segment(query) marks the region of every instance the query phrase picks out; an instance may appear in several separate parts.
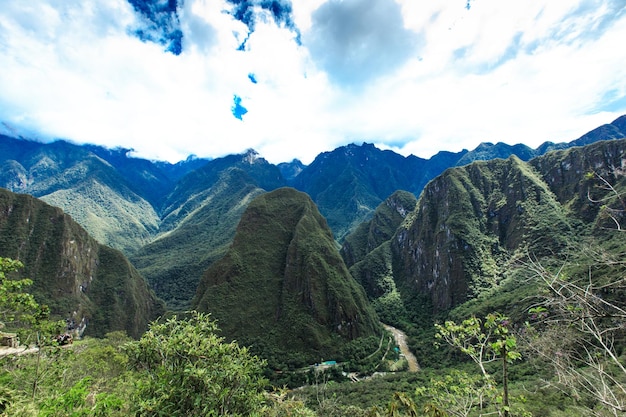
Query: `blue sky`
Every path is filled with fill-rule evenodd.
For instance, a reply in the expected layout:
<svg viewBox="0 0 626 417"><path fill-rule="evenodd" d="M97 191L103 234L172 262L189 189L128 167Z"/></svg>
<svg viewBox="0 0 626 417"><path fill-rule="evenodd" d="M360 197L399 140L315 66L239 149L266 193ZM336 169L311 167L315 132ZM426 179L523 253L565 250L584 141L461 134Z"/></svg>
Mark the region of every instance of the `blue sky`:
<svg viewBox="0 0 626 417"><path fill-rule="evenodd" d="M253 148L273 163L299 158L307 164L319 153L352 142L366 142L407 155L429 157L440 150L472 149L482 142L524 143L534 147L545 141L569 141L626 113L626 3L622 0L515 1L509 0L240 0L3 0L0 10L0 133L44 139L64 138L76 142L133 148L138 156L175 162L191 154L212 158Z"/></svg>

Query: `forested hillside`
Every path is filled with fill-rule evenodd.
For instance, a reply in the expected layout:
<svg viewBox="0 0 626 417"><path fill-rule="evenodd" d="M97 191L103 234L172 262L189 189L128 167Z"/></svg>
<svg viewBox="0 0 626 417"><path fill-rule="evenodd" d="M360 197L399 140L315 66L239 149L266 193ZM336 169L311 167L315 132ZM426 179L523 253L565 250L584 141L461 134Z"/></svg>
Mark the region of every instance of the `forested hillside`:
<svg viewBox="0 0 626 417"><path fill-rule="evenodd" d="M256 347L256 351L278 364L290 363L294 366L302 366L319 361L323 358L348 360L340 349L355 339L375 336L373 346L381 330L374 313L368 304L363 290L351 277L334 245L334 240L325 220L307 195L290 188L282 188L259 196L248 205L239 223L233 244L222 259L214 263L205 273L199 286L193 306L198 311L209 312L217 319L225 336Z"/></svg>
<svg viewBox="0 0 626 417"><path fill-rule="evenodd" d="M19 276L33 279L32 293L39 302L48 305L53 316L65 320L81 334L102 336L110 331L123 330L136 338L147 329L148 322L164 314L166 306L157 298L145 280L119 251L100 244L66 214L61 210L27 195L14 193L0 189L0 256L19 260L25 265Z"/></svg>

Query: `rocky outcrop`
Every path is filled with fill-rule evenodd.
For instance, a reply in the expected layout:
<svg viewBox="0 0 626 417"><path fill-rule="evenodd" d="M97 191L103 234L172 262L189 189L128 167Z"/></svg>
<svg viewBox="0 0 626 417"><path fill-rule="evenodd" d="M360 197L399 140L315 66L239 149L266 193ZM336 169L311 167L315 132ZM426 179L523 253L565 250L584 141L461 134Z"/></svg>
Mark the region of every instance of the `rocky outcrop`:
<svg viewBox="0 0 626 417"><path fill-rule="evenodd" d="M514 156L508 159L474 163L464 167L449 169L426 186L414 212L409 215L394 237L391 246L394 259L394 276L399 286L429 295L436 310L440 311L449 309L496 285L508 254L521 247L538 254L558 250L565 246L570 227L565 211L541 177L528 165Z"/></svg>
<svg viewBox="0 0 626 417"><path fill-rule="evenodd" d="M40 303L48 305L53 316L64 319L76 326L87 325L86 334L101 335L114 330L124 330L136 338L146 329L148 322L164 312L163 303L149 290L145 281L120 252L101 245L59 208L54 207L30 196L0 189L0 256L19 260L25 265L20 274L33 280L32 292Z"/></svg>

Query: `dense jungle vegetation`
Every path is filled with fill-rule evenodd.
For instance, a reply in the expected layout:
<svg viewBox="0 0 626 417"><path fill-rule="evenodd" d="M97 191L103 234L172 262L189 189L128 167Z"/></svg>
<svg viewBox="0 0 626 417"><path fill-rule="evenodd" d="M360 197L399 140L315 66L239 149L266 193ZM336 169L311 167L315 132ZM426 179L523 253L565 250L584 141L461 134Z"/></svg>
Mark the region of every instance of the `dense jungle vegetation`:
<svg viewBox="0 0 626 417"><path fill-rule="evenodd" d="M397 318L398 325L403 324L422 367L418 373L390 370L402 360L397 354L368 356L363 346L353 345L346 354L363 359L325 367L307 367L291 372L278 372L244 346L220 338L219 325L209 315L194 313L158 319L138 341L120 332L111 333L102 338L86 338L61 347L53 338L64 324L50 321L45 309L28 294L29 281L12 279L13 272L22 266L18 262L2 258L0 296L3 331L19 333L23 347L36 345L40 348L1 357L0 405L3 415L12 416L238 415L281 416L473 416L485 415L518 416L618 416L626 410L626 371L624 367L624 326L626 319L623 254L626 249L625 236L617 230L609 230L600 241L590 235L571 248L564 259L550 258L535 259L522 253L508 265L509 273L499 287L435 318L428 309L405 309L414 313Z"/></svg>
<svg viewBox="0 0 626 417"><path fill-rule="evenodd" d="M526 163L515 157L451 168L429 183L419 198L398 190L376 209L371 220L347 236L340 255L325 220L305 195L283 187L247 201L256 191L245 194L247 207L224 256L205 270L192 310L180 308L187 302L172 303L178 311L153 315L123 332L105 330L69 343L58 339L68 324L51 313L57 306L38 295L42 286L51 285L45 274L34 279L23 244L39 236L27 228L18 241L16 232L5 235L25 263L0 256L0 330L6 343L19 338L20 347L0 351L0 415L13 416L499 416L620 416L626 413L626 291L625 176L622 168L626 147L624 141L608 141L599 145L548 154ZM102 272L103 286L75 294L86 306L103 305L91 318L102 329L127 328L103 326L116 316L131 318L124 300L135 306L147 305L133 288L120 286L130 264L116 252L102 247L88 265L114 264L118 267ZM377 320L403 331L421 369L409 373L406 358ZM185 230L185 234L218 220L207 211ZM36 261L56 241L52 237L28 250ZM33 217L31 208L14 225L34 227L32 219L51 219L50 215ZM367 330L353 335L345 324L367 319ZM65 252L57 259L80 259L77 252ZM168 259L146 263L159 268ZM161 315L144 331L146 321ZM16 213L17 204L2 211ZM231 213L230 202L220 214ZM84 281L69 282L72 289Z"/></svg>

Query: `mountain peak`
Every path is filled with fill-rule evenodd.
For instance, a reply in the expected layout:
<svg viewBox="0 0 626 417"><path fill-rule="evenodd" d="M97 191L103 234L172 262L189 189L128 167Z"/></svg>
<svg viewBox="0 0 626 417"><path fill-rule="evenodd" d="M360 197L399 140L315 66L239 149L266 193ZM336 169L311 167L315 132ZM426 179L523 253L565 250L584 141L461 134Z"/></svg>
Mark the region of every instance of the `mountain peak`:
<svg viewBox="0 0 626 417"><path fill-rule="evenodd" d="M368 305L363 290L350 275L336 248L331 231L309 196L292 188L281 188L257 197L251 202L241 218L233 243L224 257L206 271L192 306L199 311L209 311L219 322L224 336L252 344L258 338L274 345L278 350L302 352L311 361L337 353L341 343L360 337L374 334L377 328L375 315Z"/></svg>
<svg viewBox="0 0 626 417"><path fill-rule="evenodd" d="M247 164L252 164L260 160L264 161L264 160L257 151L251 148L250 147L243 155L242 162L249 163Z"/></svg>

